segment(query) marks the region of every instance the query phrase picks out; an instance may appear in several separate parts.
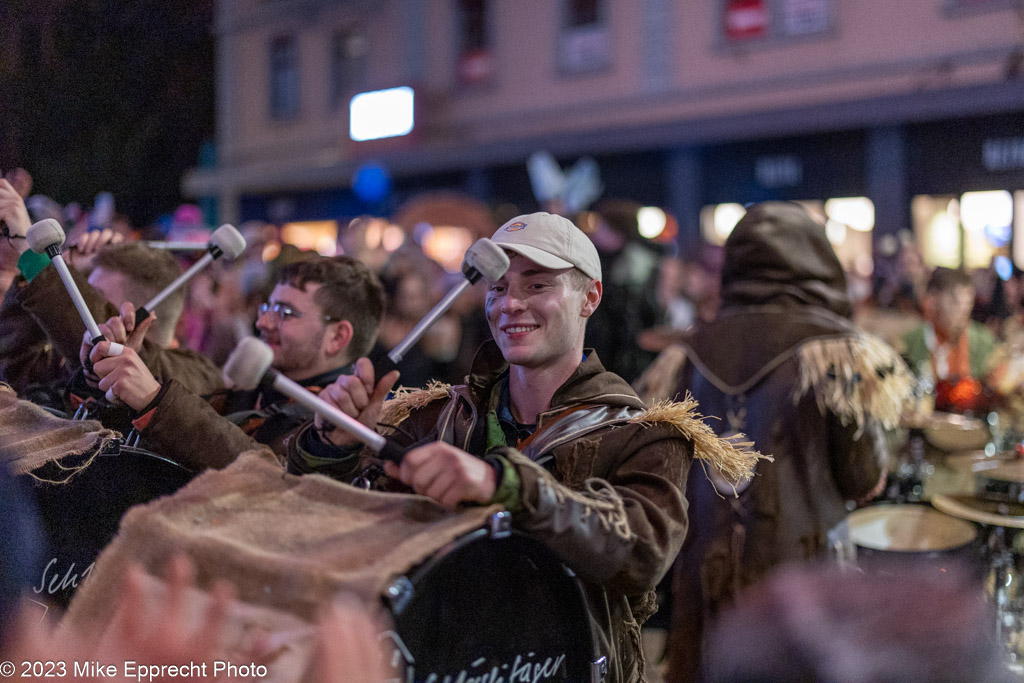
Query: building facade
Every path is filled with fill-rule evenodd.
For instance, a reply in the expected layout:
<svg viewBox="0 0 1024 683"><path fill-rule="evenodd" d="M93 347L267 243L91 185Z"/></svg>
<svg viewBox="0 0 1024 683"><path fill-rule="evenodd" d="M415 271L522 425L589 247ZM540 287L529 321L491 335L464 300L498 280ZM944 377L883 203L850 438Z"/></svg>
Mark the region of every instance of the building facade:
<svg viewBox="0 0 1024 683"><path fill-rule="evenodd" d="M419 191L452 188L488 202L535 210L525 160L537 149L547 150L566 165L587 154L598 161L606 195L661 206L677 218L681 246L715 240L713 207L770 199L804 200L824 208L828 199L868 198L871 218L861 229L879 238L913 228L923 240L957 222L957 257L969 260L971 219L961 226L957 209L971 191L1000 192L980 199L999 223L1009 200L1011 224L1024 222L1024 1L1011 0L704 0L219 0L216 30L218 58L218 118L216 163L188 173L183 186L191 196L216 198L221 220L342 220L367 212L383 212ZM383 139L353 140L350 106L354 94L406 85L413 90L414 118L409 134ZM386 169L394 186L389 205L353 193L353 176L370 161Z"/></svg>

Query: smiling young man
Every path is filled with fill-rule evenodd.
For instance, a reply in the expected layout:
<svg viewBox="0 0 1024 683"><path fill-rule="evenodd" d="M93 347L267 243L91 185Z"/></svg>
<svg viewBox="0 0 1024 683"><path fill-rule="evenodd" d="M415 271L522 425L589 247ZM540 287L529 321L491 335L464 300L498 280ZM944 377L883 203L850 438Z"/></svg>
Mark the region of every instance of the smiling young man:
<svg viewBox="0 0 1024 683"><path fill-rule="evenodd" d="M227 465L242 451L254 448L253 440L283 455L285 439L313 415L270 386L251 391L227 390L202 399L172 379L162 385L155 380L129 348L120 356L105 359L106 345L102 343L92 352L100 390L112 389L116 396L139 414L133 423L143 437L145 447L198 469ZM383 311L383 290L376 276L362 263L347 256L315 257L292 263L282 269L268 301L260 306L257 324L262 339L273 349L273 367L286 377L315 392L351 371L351 361L368 352L375 341ZM195 440L182 440L183 429L197 435Z"/></svg>
<svg viewBox="0 0 1024 683"><path fill-rule="evenodd" d="M653 588L668 568L686 535L687 517L683 491L692 456L714 461L742 475L757 457L715 439L693 411L693 404L667 404L648 411L623 379L605 370L594 352L583 349L587 321L602 300L601 271L597 253L589 238L567 219L544 212L517 217L500 228L492 239L510 255L510 270L487 290L486 313L494 340L481 348L465 386L435 386L381 403L397 378L392 372L376 383L370 362L360 358L354 375L340 378L321 393L321 397L367 425L380 426L394 443L408 449L401 466L377 461L344 432L305 428L289 447L289 466L292 471L325 473L347 482L360 475L378 489L414 491L452 509L461 504L502 504L513 514L513 525L544 543L585 582L601 653L609 658L609 681L636 681L644 676L639 627L654 610Z"/></svg>

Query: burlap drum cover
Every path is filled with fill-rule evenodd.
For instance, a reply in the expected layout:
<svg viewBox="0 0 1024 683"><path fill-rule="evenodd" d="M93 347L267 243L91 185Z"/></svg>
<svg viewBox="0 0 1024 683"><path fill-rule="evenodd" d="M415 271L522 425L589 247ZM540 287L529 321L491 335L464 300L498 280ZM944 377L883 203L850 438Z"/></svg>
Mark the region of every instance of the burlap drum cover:
<svg viewBox="0 0 1024 683"><path fill-rule="evenodd" d="M75 628L105 629L111 617L112 598L128 562L138 562L150 573L160 575L174 550L183 550L196 565L198 586L207 587L214 578L228 578L236 585L240 602L270 607L312 622L320 609L341 592L349 592L373 605L392 579L431 556L438 548L479 527L500 507L471 507L455 512L447 511L425 497L364 491L317 475L297 476L286 474L260 451L250 451L224 470L206 472L174 495L132 509L124 516L118 536L101 554L93 573L77 592L66 617L66 623Z"/></svg>
<svg viewBox="0 0 1024 683"><path fill-rule="evenodd" d="M244 603L236 600L229 603L218 643L206 643L210 648L210 655L207 659L207 677L213 678L213 666L209 661L217 660L248 668L242 670L243 674L229 680L244 680L256 677L265 683L293 683L306 680L317 642L316 626L281 610ZM185 623L199 625L211 606L212 597L204 591L193 588L186 591L181 607ZM166 584L161 580L146 574L142 586L142 599L148 614L155 614L165 599ZM111 620L101 637L97 652L124 652L119 647L123 638L120 625ZM225 674L221 671L216 677L224 681ZM160 662L142 662L151 666ZM253 673L256 666L264 667Z"/></svg>
<svg viewBox="0 0 1024 683"><path fill-rule="evenodd" d="M0 462L13 474L18 475L30 473L45 464L68 456L79 455L98 450L103 441L116 437L117 433L101 426L99 422L90 420L78 421L57 417L31 402L18 399L14 391L7 385L0 384Z"/></svg>

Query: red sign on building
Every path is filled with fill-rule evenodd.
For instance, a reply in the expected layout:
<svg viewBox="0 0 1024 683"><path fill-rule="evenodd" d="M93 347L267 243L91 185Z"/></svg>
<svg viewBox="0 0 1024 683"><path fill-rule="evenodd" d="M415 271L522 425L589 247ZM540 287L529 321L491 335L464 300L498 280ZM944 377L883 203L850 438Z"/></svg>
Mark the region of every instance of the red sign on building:
<svg viewBox="0 0 1024 683"><path fill-rule="evenodd" d="M731 40L740 40L761 37L767 33L770 18L768 9L764 0L729 0L726 4L724 10L724 28L725 36Z"/></svg>

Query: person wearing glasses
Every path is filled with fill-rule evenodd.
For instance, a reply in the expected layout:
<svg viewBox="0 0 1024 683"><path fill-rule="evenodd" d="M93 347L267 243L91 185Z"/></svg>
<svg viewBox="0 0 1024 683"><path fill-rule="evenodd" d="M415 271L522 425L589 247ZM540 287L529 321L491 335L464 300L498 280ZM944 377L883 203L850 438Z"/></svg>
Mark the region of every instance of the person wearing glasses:
<svg viewBox="0 0 1024 683"><path fill-rule="evenodd" d="M194 469L227 466L239 453L261 444L282 456L286 438L312 417L312 413L269 386L250 391L226 389L203 398L189 391L173 378L163 383L157 382L130 348L120 356L106 358L107 342L102 342L90 351L101 389L109 389L135 412L134 426L146 447ZM289 264L281 270L269 299L260 306L257 326L261 338L273 349L273 369L315 393L334 382L341 375L352 373L352 363L371 349L377 336L383 312L384 292L378 279L361 261L345 256L315 257Z"/></svg>

